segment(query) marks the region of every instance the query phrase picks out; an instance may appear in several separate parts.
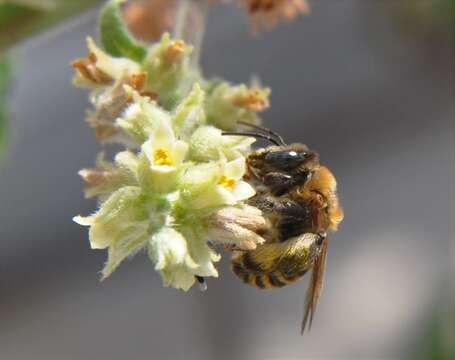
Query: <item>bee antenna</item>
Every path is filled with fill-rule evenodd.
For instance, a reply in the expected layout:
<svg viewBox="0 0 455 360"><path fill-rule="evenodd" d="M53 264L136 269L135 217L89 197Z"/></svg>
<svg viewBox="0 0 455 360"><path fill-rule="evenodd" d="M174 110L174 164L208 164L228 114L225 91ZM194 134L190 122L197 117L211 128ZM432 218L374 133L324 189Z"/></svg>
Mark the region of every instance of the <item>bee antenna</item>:
<svg viewBox="0 0 455 360"><path fill-rule="evenodd" d="M280 144L281 145L285 146L286 144L281 136L276 132L268 128L263 127L258 125L253 124L243 121L239 120L238 123L247 127L262 131L267 134L274 137Z"/></svg>
<svg viewBox="0 0 455 360"><path fill-rule="evenodd" d="M221 133L223 134L221 135L236 136L250 136L252 137L264 139L278 146L282 146L284 144L282 144L277 140L269 135L267 135L262 133L254 132L246 132L248 131L242 132L234 132L226 131Z"/></svg>

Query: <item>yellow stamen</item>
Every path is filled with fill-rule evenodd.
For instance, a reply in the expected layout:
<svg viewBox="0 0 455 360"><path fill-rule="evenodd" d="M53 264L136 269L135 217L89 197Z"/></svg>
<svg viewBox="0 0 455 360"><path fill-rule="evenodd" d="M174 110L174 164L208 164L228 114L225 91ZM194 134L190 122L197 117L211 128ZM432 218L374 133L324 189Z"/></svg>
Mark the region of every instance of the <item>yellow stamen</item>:
<svg viewBox="0 0 455 360"><path fill-rule="evenodd" d="M168 64L176 63L180 62L183 57L185 50L185 42L181 40L175 40L171 42L171 43L165 51L165 55L164 55L166 60Z"/></svg>
<svg viewBox="0 0 455 360"><path fill-rule="evenodd" d="M224 176L222 176L218 184L228 189L232 190L236 184L236 181L233 179L229 179L228 177Z"/></svg>
<svg viewBox="0 0 455 360"><path fill-rule="evenodd" d="M159 148L154 151L154 156L155 164L158 165L169 165L167 166L173 165L173 162L171 158L170 154L168 150L163 148Z"/></svg>

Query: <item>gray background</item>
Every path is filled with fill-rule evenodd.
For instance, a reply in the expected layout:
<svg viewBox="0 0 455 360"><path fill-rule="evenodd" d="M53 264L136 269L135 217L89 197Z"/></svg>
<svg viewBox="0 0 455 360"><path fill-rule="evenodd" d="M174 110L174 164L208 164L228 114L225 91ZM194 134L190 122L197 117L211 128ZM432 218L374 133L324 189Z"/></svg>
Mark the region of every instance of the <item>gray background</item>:
<svg viewBox="0 0 455 360"><path fill-rule="evenodd" d="M277 291L262 291L242 285L229 271L227 257L220 266L221 279L209 281L209 292L201 293L195 288L186 294L165 288L144 255L122 265L109 280L99 283L98 274L106 254L89 250L86 230L70 221L75 214L89 214L97 205L83 199L77 169L92 165L98 147L88 126L83 122L88 93L70 86L70 61L86 53L84 38L95 31L95 11L18 47L17 75L13 95L10 151L0 169L0 358L5 360L152 359L248 359L404 358L422 337L433 306L444 303L448 297L450 223L453 219L454 169L454 59L450 45L401 32L390 15L399 0L321 0L312 2L312 15L257 38L250 37L247 22L235 9L220 7L211 12L202 62L206 75L221 75L235 82L246 81L254 73L273 89L272 108L264 114L265 124L279 131L290 142L304 142L320 152L323 162L335 171L346 216L339 232L333 235L328 260L327 284L312 331L303 337L298 334L306 282Z"/></svg>

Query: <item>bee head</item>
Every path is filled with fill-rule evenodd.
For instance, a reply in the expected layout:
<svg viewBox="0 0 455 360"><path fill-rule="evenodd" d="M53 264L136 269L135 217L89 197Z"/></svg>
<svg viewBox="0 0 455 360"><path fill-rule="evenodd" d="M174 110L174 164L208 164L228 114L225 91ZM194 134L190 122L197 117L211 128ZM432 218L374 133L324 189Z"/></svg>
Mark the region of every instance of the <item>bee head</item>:
<svg viewBox="0 0 455 360"><path fill-rule="evenodd" d="M292 145L280 146L271 146L257 151L250 155L248 159L249 167L257 174L262 174L262 175L273 172L292 174L307 172L311 172L319 166L319 157L317 153L312 151L304 144L290 144Z"/></svg>

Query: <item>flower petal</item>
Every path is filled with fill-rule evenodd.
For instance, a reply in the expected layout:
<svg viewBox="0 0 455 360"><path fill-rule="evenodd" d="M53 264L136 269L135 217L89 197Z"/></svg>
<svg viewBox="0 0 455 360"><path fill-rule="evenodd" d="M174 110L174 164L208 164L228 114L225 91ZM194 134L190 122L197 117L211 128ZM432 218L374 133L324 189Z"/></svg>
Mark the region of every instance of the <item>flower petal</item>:
<svg viewBox="0 0 455 360"><path fill-rule="evenodd" d="M181 164L185 159L188 152L189 146L186 142L182 141L176 141L173 147L172 152L172 159L175 165L177 166Z"/></svg>
<svg viewBox="0 0 455 360"><path fill-rule="evenodd" d="M92 225L94 221L93 216L84 217L80 216L75 216L74 218L73 216L73 221L78 224L82 226L90 226Z"/></svg>
<svg viewBox="0 0 455 360"><path fill-rule="evenodd" d="M186 98L180 103L175 111L172 121L174 128L179 137L187 140L195 130L205 123L205 119L204 104L205 94L198 83L196 83Z"/></svg>
<svg viewBox="0 0 455 360"><path fill-rule="evenodd" d="M240 201L245 200L250 198L256 194L256 192L253 187L246 182L244 181L238 181L235 186L232 190L232 194L236 201Z"/></svg>
<svg viewBox="0 0 455 360"><path fill-rule="evenodd" d="M125 151L118 153L115 157L115 162L122 168L129 171L129 172L134 174L137 173L138 167L138 159L136 155L130 151Z"/></svg>
<svg viewBox="0 0 455 360"><path fill-rule="evenodd" d="M113 244L116 240L129 235L127 229L133 227L137 224L147 219L147 215L143 206L142 192L140 188L132 186L126 186L113 193L101 206L98 212L89 219L84 219L76 218L83 223L91 225L89 232L89 236L91 247L95 249L103 249Z"/></svg>
<svg viewBox="0 0 455 360"><path fill-rule="evenodd" d="M101 70L110 76L115 79L119 79L127 74L131 74L139 72L140 68L138 64L131 60L124 58L116 58L112 57L103 51L99 48L91 37L87 37L87 44L90 52L94 54L97 59L96 66Z"/></svg>
<svg viewBox="0 0 455 360"><path fill-rule="evenodd" d="M176 167L167 165L152 165L150 168L152 171L161 174L169 174L173 173L176 169Z"/></svg>
<svg viewBox="0 0 455 360"><path fill-rule="evenodd" d="M151 139L155 148L161 148L161 147L169 149L175 140L175 136L172 127L168 124L164 123L166 122L161 121L159 125L157 127L153 132Z"/></svg>
<svg viewBox="0 0 455 360"><path fill-rule="evenodd" d="M127 228L124 229L111 243L108 249L108 259L102 271L102 280L103 280L110 276L115 269L127 258L135 255L139 251L146 246L148 237L147 230L149 226L149 221L141 221L133 224Z"/></svg>
<svg viewBox="0 0 455 360"><path fill-rule="evenodd" d="M155 265L155 270L160 272L165 286L172 286L178 289L187 290L192 286L195 280L193 271L198 267L192 258L189 252L187 239L179 232L169 227L165 227L150 237L148 245L148 253L149 257Z"/></svg>
<svg viewBox="0 0 455 360"><path fill-rule="evenodd" d="M188 245L191 256L194 260L197 266L193 271L194 275L205 277L218 277L218 272L213 263L220 260L220 256L217 254L207 245L204 233L195 223L191 227L187 226L182 228L182 233L184 233L185 237L188 241Z"/></svg>
<svg viewBox="0 0 455 360"><path fill-rule="evenodd" d="M176 190L178 179L178 170L176 167L164 165L155 165L150 167L149 174L149 189L153 192L160 194L165 194L170 193Z"/></svg>
<svg viewBox="0 0 455 360"><path fill-rule="evenodd" d="M221 206L224 205L235 205L237 202L231 191L227 189L223 186L217 185L216 190L213 194L212 196L213 196L211 200L211 207Z"/></svg>
<svg viewBox="0 0 455 360"><path fill-rule="evenodd" d="M224 171L224 175L228 177L230 179L238 180L242 178L245 172L245 159L242 157L238 158L225 164Z"/></svg>
<svg viewBox="0 0 455 360"><path fill-rule="evenodd" d="M165 124L170 122L170 117L169 113L161 108L153 101L149 97L141 96L138 92L128 85L123 85L123 91L127 99L132 99L133 103L129 105L120 117L116 118L116 125L127 133L136 143L140 144L147 140L156 128L163 123Z"/></svg>
<svg viewBox="0 0 455 360"><path fill-rule="evenodd" d="M199 162L206 162L212 160L217 160L220 158L220 154L223 149L223 136L221 130L212 126L200 126L192 135L190 141L190 156L192 160Z"/></svg>
<svg viewBox="0 0 455 360"><path fill-rule="evenodd" d="M145 143L142 144L141 149L142 154L145 155L146 159L147 159L149 164L152 165L154 164L155 158L154 151L155 149L154 144L152 139L148 139Z"/></svg>
<svg viewBox="0 0 455 360"><path fill-rule="evenodd" d="M243 153L249 150L251 145L256 142L256 139L252 137L238 136L223 136L223 146L225 147L232 148L239 151Z"/></svg>

